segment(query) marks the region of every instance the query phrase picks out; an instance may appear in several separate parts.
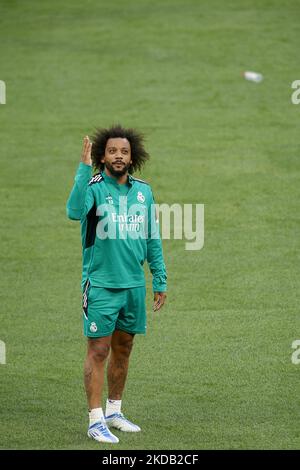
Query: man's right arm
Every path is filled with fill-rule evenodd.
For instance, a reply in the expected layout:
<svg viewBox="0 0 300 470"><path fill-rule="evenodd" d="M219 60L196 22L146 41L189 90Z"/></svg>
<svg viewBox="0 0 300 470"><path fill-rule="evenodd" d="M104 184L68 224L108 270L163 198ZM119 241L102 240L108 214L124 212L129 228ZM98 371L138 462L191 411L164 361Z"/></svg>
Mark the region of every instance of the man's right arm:
<svg viewBox="0 0 300 470"><path fill-rule="evenodd" d="M94 203L94 199L91 187L87 186L92 174L91 147L92 145L87 136L84 139L81 161L78 167L73 188L68 199L66 209L68 218L75 220L79 220L86 215L93 205Z"/></svg>

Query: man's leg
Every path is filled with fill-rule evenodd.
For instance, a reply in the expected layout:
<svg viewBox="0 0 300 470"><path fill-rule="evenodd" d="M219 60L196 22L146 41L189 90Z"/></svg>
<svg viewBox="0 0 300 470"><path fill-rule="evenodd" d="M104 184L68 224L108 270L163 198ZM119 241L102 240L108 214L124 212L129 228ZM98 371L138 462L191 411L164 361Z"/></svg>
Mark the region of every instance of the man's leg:
<svg viewBox="0 0 300 470"><path fill-rule="evenodd" d="M104 372L106 360L108 356L112 337L108 336L109 337L97 338L88 338L87 345L87 354L84 366L84 381L88 404L90 410L101 407L104 378Z"/></svg>
<svg viewBox="0 0 300 470"><path fill-rule="evenodd" d="M106 421L108 425L122 431L131 432L136 432L140 431L140 428L126 419L121 412L121 403L123 391L124 390L127 376L129 363L129 359L133 344L134 334L130 334L124 331L119 330L115 330L112 336L111 347L111 351L107 370L108 388L108 397L106 409Z"/></svg>
<svg viewBox="0 0 300 470"><path fill-rule="evenodd" d="M107 369L108 391L108 398L111 400L121 400L127 376L129 363L129 358L133 345L134 335L117 329L113 334L111 340L111 352Z"/></svg>
<svg viewBox="0 0 300 470"><path fill-rule="evenodd" d="M100 442L117 443L119 439L110 432L106 425L102 408L102 394L103 388L105 363L109 353L111 340L111 336L100 338L88 338L87 347L87 355L84 366L84 381L89 409L89 423L88 436Z"/></svg>

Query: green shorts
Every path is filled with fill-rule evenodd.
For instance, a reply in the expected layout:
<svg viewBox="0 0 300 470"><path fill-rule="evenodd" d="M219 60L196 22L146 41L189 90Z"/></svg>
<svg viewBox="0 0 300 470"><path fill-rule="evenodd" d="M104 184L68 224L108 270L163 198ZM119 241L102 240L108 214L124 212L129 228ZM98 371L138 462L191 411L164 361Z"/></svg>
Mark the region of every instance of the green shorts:
<svg viewBox="0 0 300 470"><path fill-rule="evenodd" d="M88 280L84 286L83 297L83 317L84 335L88 337L102 337L109 336L116 330L121 330L133 334L146 334L146 307L145 303L146 291L145 286L129 288L115 289L91 286Z"/></svg>

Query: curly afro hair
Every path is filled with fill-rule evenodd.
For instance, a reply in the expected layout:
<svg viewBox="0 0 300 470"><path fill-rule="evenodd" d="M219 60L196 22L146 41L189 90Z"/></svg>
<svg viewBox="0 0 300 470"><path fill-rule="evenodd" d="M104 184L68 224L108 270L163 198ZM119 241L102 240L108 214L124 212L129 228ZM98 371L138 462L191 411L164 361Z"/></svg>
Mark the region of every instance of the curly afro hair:
<svg viewBox="0 0 300 470"><path fill-rule="evenodd" d="M144 147L144 135L135 129L131 128L123 128L120 124L116 124L107 129L103 128L97 129L91 138L93 143L92 148L92 159L93 165L96 170L101 171L104 169L104 164L100 160L104 157L107 141L111 138L126 138L130 144L131 150L131 155L132 163L129 169L129 173L133 173L137 170L140 170L145 163L150 157Z"/></svg>

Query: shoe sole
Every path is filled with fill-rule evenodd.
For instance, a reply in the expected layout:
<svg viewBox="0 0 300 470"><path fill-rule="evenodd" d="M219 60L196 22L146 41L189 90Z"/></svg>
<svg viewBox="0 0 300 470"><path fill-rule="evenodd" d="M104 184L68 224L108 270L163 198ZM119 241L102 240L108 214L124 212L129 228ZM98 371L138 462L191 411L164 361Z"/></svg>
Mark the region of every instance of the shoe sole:
<svg viewBox="0 0 300 470"><path fill-rule="evenodd" d="M87 436L92 439L96 440L98 442L106 443L111 444L115 444L119 443L119 440L112 442L114 441L105 440L101 440L97 439L93 436L88 433L90 432L87 432Z"/></svg>
<svg viewBox="0 0 300 470"><path fill-rule="evenodd" d="M113 425L107 424L108 427L111 428L118 430L122 432L136 433L141 431L141 429L135 430L128 430L130 429L125 430L120 428Z"/></svg>

